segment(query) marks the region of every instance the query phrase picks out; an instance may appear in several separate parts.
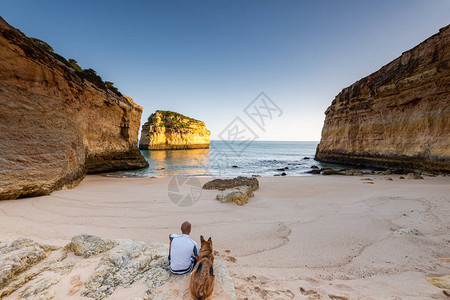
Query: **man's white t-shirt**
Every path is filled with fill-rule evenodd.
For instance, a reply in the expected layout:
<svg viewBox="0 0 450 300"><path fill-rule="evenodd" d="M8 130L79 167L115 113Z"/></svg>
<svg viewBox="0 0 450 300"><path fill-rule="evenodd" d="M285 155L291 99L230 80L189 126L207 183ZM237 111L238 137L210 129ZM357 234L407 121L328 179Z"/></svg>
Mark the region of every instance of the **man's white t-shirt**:
<svg viewBox="0 0 450 300"><path fill-rule="evenodd" d="M191 256L198 256L199 250L198 244L194 241L186 234L179 235L175 234L171 234L170 237L171 242L170 257L170 269L174 272L179 272L188 271L191 267L192 261Z"/></svg>

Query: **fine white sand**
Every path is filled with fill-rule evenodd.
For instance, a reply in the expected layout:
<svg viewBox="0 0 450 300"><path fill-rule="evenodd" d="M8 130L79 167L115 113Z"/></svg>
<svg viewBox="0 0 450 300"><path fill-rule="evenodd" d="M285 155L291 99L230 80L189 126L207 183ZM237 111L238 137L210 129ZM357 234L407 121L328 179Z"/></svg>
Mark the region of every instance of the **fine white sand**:
<svg viewBox="0 0 450 300"><path fill-rule="evenodd" d="M64 245L76 234L87 233L109 238L126 238L149 242L168 242L168 233L179 232L180 223L188 219L193 225L191 236L199 242L199 236L212 237L217 257L225 262L234 281L238 299L431 299L447 299L441 289L427 282L425 277L450 275L450 263L437 260L442 257L450 257L450 178L427 177L423 180L401 180L395 175L392 182L385 180L385 176L369 176L374 184L361 179L367 177L325 176L287 177L260 177L260 188L244 207L240 207L233 203L221 203L215 199L216 191L203 190L198 201L191 207L178 207L169 200L168 193L169 178L114 178L90 175L77 188L55 192L48 196L0 202L0 240L22 236L53 245ZM416 228L424 236L402 235L393 232L400 228ZM209 178L199 178L203 184ZM182 188L181 193L190 191Z"/></svg>

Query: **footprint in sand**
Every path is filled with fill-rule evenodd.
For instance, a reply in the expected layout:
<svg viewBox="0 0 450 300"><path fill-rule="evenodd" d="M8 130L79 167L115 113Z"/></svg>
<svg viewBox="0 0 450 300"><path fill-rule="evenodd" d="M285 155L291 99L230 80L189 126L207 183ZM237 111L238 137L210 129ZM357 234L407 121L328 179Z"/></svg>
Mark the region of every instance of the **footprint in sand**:
<svg viewBox="0 0 450 300"><path fill-rule="evenodd" d="M254 287L255 292L259 294L264 298L268 296L268 291L264 289L262 289L256 286L257 287Z"/></svg>
<svg viewBox="0 0 450 300"><path fill-rule="evenodd" d="M69 291L67 295L70 296L72 296L76 294L81 290L83 283L81 280L81 279L80 275L73 275L70 280L70 284L73 285Z"/></svg>
<svg viewBox="0 0 450 300"><path fill-rule="evenodd" d="M81 278L79 274L72 276L70 280L70 284L73 285L79 282Z"/></svg>
<svg viewBox="0 0 450 300"><path fill-rule="evenodd" d="M295 296L293 292L288 289L287 291L286 289L286 293L290 298L294 298Z"/></svg>
<svg viewBox="0 0 450 300"><path fill-rule="evenodd" d="M301 287L300 286L300 291L303 295L308 296L308 299L315 300L321 299L321 297L316 291L312 290L307 290Z"/></svg>
<svg viewBox="0 0 450 300"><path fill-rule="evenodd" d="M236 263L237 261L237 259L236 258L232 256L228 256L227 258L226 256L226 260L232 262L232 263Z"/></svg>
<svg viewBox="0 0 450 300"><path fill-rule="evenodd" d="M79 282L70 289L67 295L70 296L77 294L81 289L81 288L83 284L81 281Z"/></svg>
<svg viewBox="0 0 450 300"><path fill-rule="evenodd" d="M329 294L331 295L328 295L331 299L336 300L348 300L348 298L346 297L333 295Z"/></svg>

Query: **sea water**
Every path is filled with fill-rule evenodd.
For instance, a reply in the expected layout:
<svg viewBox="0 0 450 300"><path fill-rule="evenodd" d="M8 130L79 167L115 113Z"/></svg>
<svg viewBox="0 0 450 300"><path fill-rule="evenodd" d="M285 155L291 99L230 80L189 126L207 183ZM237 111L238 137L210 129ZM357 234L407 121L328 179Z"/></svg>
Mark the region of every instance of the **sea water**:
<svg viewBox="0 0 450 300"><path fill-rule="evenodd" d="M197 176L228 177L257 175L264 176L280 175L284 172L288 176L310 175L307 173L314 165L320 168L331 164L325 164L314 160L314 156L318 142L314 141L303 141L299 142L289 141L253 141L238 148L226 141L212 140L208 149L174 150L141 150L142 154L149 163L149 167L137 170L117 172L118 175L135 176Z"/></svg>

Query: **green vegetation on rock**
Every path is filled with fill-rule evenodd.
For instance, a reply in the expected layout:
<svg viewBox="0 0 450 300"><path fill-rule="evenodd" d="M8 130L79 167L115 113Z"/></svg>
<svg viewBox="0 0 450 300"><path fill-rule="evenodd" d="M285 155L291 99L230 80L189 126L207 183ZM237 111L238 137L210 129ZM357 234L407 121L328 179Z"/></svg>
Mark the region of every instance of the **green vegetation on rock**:
<svg viewBox="0 0 450 300"><path fill-rule="evenodd" d="M170 111L157 110L156 112L151 114L145 124L149 124L153 123L153 119L159 114L161 118L161 122L157 125L160 127L172 128L176 129L183 128L189 128L193 124L205 124L201 121L197 120L176 112ZM171 120L169 124L167 122L168 118Z"/></svg>
<svg viewBox="0 0 450 300"><path fill-rule="evenodd" d="M122 94L118 89L112 82L108 81L104 81L96 72L96 71L90 68L88 69L83 69L80 67L75 59L70 59L68 60L54 51L52 47L47 43L39 39L30 37L29 39L37 46L69 68L73 69L75 74L81 78L86 80L94 84L99 88L105 90L109 90L119 96L122 96Z"/></svg>

